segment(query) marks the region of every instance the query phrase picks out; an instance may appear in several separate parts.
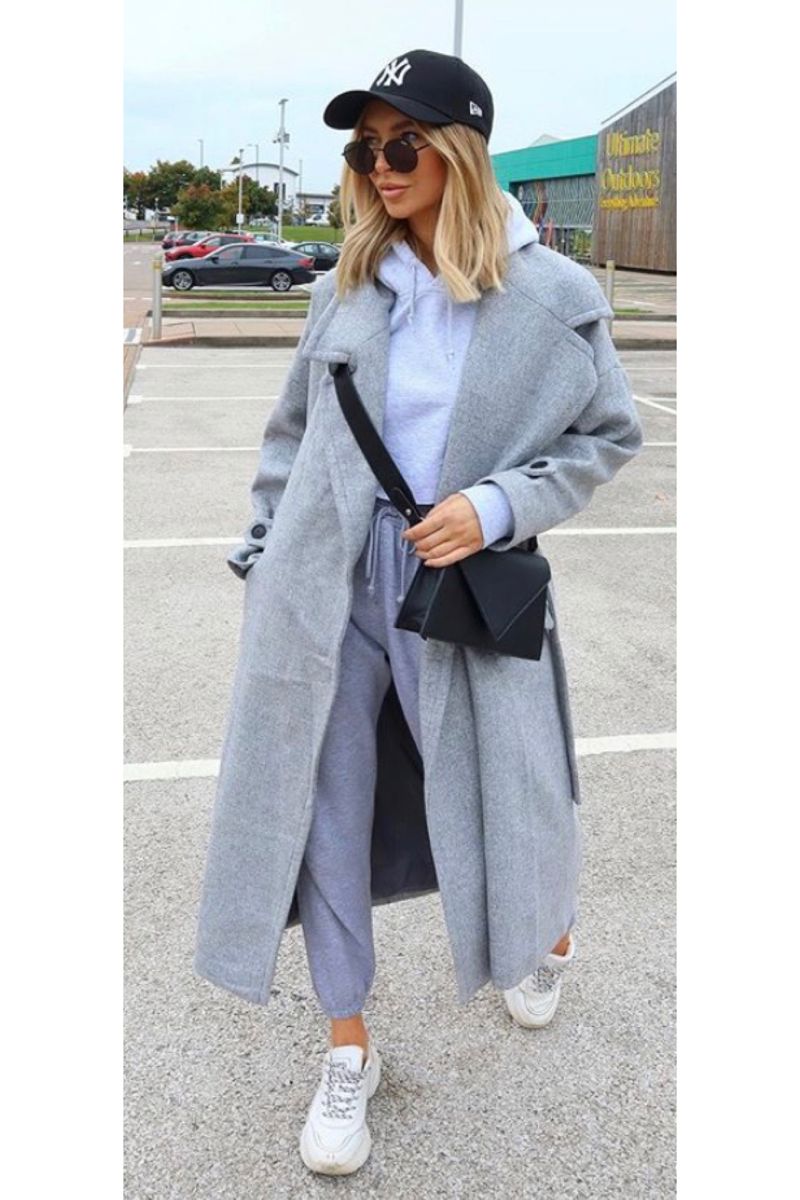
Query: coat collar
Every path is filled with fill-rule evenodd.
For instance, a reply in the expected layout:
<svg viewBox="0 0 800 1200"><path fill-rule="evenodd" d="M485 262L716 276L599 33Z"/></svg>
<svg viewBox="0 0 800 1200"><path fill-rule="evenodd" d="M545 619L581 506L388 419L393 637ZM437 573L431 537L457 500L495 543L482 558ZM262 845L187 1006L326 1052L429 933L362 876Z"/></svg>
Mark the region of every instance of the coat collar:
<svg viewBox="0 0 800 1200"><path fill-rule="evenodd" d="M473 380L484 374L487 360L494 364L496 389L516 385L520 366L514 354L503 355L502 347L509 344L508 328L511 322L520 320L520 305L526 310L521 317L532 325L537 305L515 286L521 269L512 255L505 281L505 292L487 291L480 300L454 404L436 497L437 503L447 495L475 481L461 477L460 464L470 459L464 452L464 439L474 435L486 407L485 389L473 386ZM395 294L381 282L367 282L340 301L334 294L316 322L302 351L302 357L312 361L349 363L362 401L378 431L382 431L385 399L388 381L389 317ZM341 449L331 446L334 456L345 454L348 461L340 464L348 473L353 463L352 446L345 440Z"/></svg>

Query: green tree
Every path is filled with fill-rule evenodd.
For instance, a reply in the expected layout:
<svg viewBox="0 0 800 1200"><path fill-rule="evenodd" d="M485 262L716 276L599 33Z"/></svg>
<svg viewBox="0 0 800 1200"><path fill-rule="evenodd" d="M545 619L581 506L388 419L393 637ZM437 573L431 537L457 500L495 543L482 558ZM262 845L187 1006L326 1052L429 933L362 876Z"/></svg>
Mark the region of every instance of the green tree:
<svg viewBox="0 0 800 1200"><path fill-rule="evenodd" d="M152 207L153 199L148 175L142 171L131 172L124 168L123 182L124 204L126 208L136 209L138 219L145 220L145 207Z"/></svg>
<svg viewBox="0 0 800 1200"><path fill-rule="evenodd" d="M223 225L223 206L219 190L214 190L206 183L196 184L192 183L180 191L173 207L174 214L183 227L201 230L215 230Z"/></svg>
<svg viewBox="0 0 800 1200"><path fill-rule="evenodd" d="M339 194L340 190L340 185L336 184L332 189L332 198L329 205L329 223L331 227L338 229L343 227Z"/></svg>
<svg viewBox="0 0 800 1200"><path fill-rule="evenodd" d="M238 211L238 178L224 185L219 193L220 205L220 227L236 228L236 215ZM245 204L244 187L243 189L243 205Z"/></svg>
<svg viewBox="0 0 800 1200"><path fill-rule="evenodd" d="M149 174L149 180L152 191L152 196L158 198L159 208L169 208L176 203L179 191L193 182L198 169L187 160L180 160L173 163L157 160L155 167L151 167Z"/></svg>
<svg viewBox="0 0 800 1200"><path fill-rule="evenodd" d="M196 170L192 179L192 183L196 185L206 184L215 191L219 191L221 187L221 173L205 166Z"/></svg>
<svg viewBox="0 0 800 1200"><path fill-rule="evenodd" d="M248 217L262 217L270 215L270 207L274 200L274 194L269 189L260 185L246 174L243 178L243 208Z"/></svg>

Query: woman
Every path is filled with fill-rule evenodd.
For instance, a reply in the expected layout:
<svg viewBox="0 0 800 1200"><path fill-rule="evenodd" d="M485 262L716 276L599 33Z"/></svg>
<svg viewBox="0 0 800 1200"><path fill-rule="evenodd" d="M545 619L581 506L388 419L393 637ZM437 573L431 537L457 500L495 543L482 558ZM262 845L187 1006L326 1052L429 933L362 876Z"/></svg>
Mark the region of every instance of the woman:
<svg viewBox="0 0 800 1200"><path fill-rule="evenodd" d="M612 312L591 273L541 246L517 201L496 185L487 148L493 117L492 95L481 77L455 57L417 49L389 62L368 90L343 93L328 104L323 120L334 129L352 129L340 190L346 238L337 268L315 283L304 333L265 433L252 495L254 518L228 562L246 582L242 638L214 811L194 966L203 977L255 1003L267 1004L283 930L301 922L314 989L331 1024L331 1041L299 1144L304 1163L312 1170L339 1175L357 1170L371 1151L366 1106L380 1079L380 1060L361 1015L373 978L372 905L439 890L462 1004L489 980L501 990L512 1018L531 1029L553 1019L564 971L572 962L580 852L577 806L581 802L566 675L551 585L542 658L533 661L421 637L393 624L414 569L440 570L487 546L500 553L576 514L641 446L640 424L605 322ZM373 476L339 408L330 367L347 362L361 398L426 516L410 528Z"/></svg>

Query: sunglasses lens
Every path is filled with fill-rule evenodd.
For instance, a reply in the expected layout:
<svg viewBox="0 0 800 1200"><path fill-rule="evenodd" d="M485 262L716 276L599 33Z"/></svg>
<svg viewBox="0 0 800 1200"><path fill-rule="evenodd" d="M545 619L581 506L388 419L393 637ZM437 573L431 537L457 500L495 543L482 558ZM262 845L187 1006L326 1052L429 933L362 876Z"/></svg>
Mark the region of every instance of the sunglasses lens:
<svg viewBox="0 0 800 1200"><path fill-rule="evenodd" d="M383 150L386 161L391 168L400 173L408 173L414 171L418 162L418 156L415 148L401 139L395 139L386 143ZM376 163L376 156L367 141L362 139L348 144L343 152L346 161L352 170L360 174L369 174L374 170Z"/></svg>
<svg viewBox="0 0 800 1200"><path fill-rule="evenodd" d="M400 173L410 173L417 167L418 156L415 148L401 139L395 139L387 143L384 148L384 152L387 162L392 169Z"/></svg>
<svg viewBox="0 0 800 1200"><path fill-rule="evenodd" d="M360 174L370 174L375 166L375 157L367 142L362 140L349 143L343 153L346 161L352 170Z"/></svg>

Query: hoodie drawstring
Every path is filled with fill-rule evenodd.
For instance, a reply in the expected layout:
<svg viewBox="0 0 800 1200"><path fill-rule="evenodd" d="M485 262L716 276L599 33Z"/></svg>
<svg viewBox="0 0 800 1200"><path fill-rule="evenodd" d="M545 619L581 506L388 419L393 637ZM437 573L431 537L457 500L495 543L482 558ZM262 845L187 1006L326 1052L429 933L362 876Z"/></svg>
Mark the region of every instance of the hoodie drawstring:
<svg viewBox="0 0 800 1200"><path fill-rule="evenodd" d="M455 353L455 348L453 343L452 322L452 300L448 292L446 295L447 313L446 355L449 364L452 368ZM410 306L407 316L407 323L413 325L415 316L417 285L417 265L413 263L411 268L412 276L412 286Z"/></svg>
<svg viewBox="0 0 800 1200"><path fill-rule="evenodd" d="M416 265L412 265L412 290L411 303L408 315L408 323L413 325L415 312L416 289L417 283L417 270Z"/></svg>

